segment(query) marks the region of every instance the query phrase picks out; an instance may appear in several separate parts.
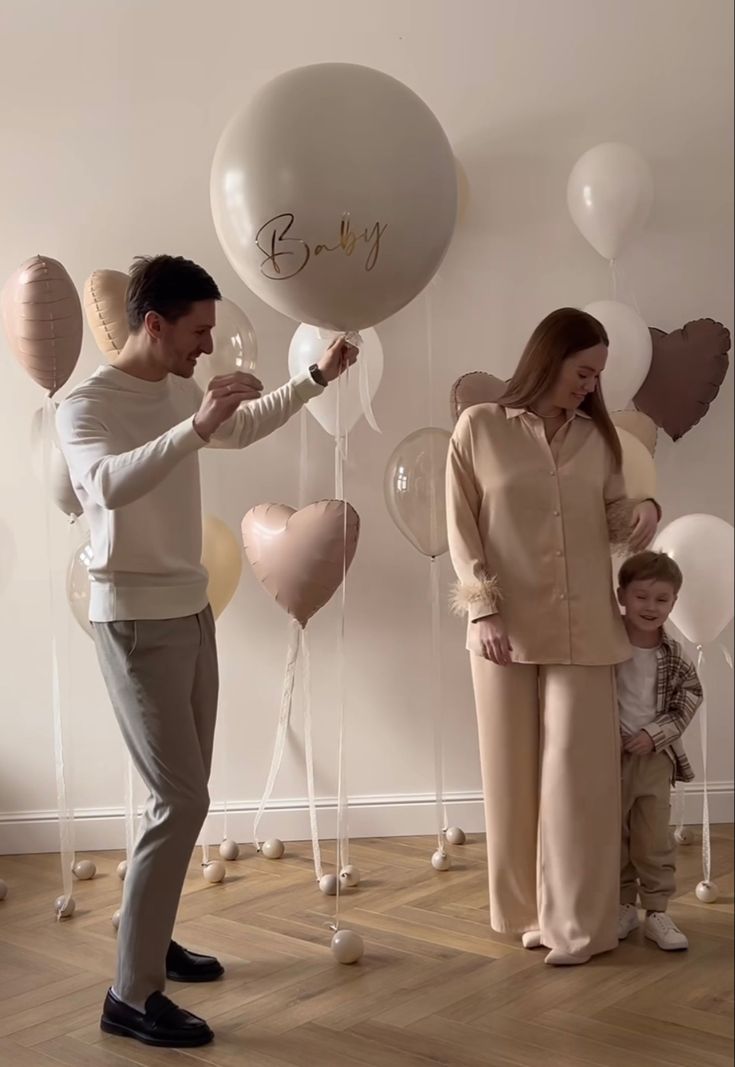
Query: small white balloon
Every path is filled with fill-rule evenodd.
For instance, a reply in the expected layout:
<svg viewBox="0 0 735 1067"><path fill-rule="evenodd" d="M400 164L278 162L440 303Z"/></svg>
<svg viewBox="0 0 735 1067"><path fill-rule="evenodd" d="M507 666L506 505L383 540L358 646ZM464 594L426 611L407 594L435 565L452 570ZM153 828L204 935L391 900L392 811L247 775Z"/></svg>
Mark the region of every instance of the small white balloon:
<svg viewBox="0 0 735 1067"><path fill-rule="evenodd" d="M696 896L699 901L708 904L715 903L719 896L719 889L716 883L711 881L701 881L696 888Z"/></svg>
<svg viewBox="0 0 735 1067"><path fill-rule="evenodd" d="M674 837L677 844L684 845L690 844L692 840L692 835L687 827L680 827L675 830Z"/></svg>
<svg viewBox="0 0 735 1067"><path fill-rule="evenodd" d="M54 907L57 919L64 919L71 918L75 912L76 904L73 897L66 898L62 895L56 899Z"/></svg>
<svg viewBox="0 0 735 1067"><path fill-rule="evenodd" d="M90 880L94 878L96 874L96 866L93 861L86 860L82 860L75 863L72 867L72 871L75 877L79 880Z"/></svg>
<svg viewBox="0 0 735 1067"><path fill-rule="evenodd" d="M222 859L228 861L233 861L238 859L240 852L238 843L231 839L224 839L219 847L219 854Z"/></svg>
<svg viewBox="0 0 735 1067"><path fill-rule="evenodd" d="M0 902L6 899L8 893L8 889L7 885L4 881L0 879Z"/></svg>
<svg viewBox="0 0 735 1067"><path fill-rule="evenodd" d="M337 877L333 874L328 874L323 876L319 881L319 889L324 895L333 896L337 894Z"/></svg>
<svg viewBox="0 0 735 1067"><path fill-rule="evenodd" d="M582 234L601 256L609 260L615 259L627 242L643 228L651 209L654 192L653 176L646 160L630 146L618 143L605 143L596 146L585 153L575 164L568 181L567 202L572 219Z"/></svg>
<svg viewBox="0 0 735 1067"><path fill-rule="evenodd" d="M433 868L438 871L446 871L450 869L452 865L451 858L447 853L440 849L437 849L432 856L431 861Z"/></svg>
<svg viewBox="0 0 735 1067"><path fill-rule="evenodd" d="M116 909L111 918L112 925L116 931L119 929L121 912L120 913L120 909Z"/></svg>
<svg viewBox="0 0 735 1067"><path fill-rule="evenodd" d="M261 851L266 858L273 860L277 860L282 858L285 852L285 844L279 839L276 838L267 840L262 846Z"/></svg>
<svg viewBox="0 0 735 1067"><path fill-rule="evenodd" d="M447 842L452 845L464 845L466 842L466 836L463 830L460 827L454 826L448 828L445 835Z"/></svg>
<svg viewBox="0 0 735 1067"><path fill-rule="evenodd" d="M353 964L360 960L364 953L364 944L362 938L356 932L346 929L336 931L331 942L331 951L340 964Z"/></svg>
<svg viewBox="0 0 735 1067"><path fill-rule="evenodd" d="M342 885L351 888L356 887L360 881L360 872L358 868L353 865L347 865L340 871L340 877Z"/></svg>
<svg viewBox="0 0 735 1067"><path fill-rule="evenodd" d="M222 883L226 876L226 868L224 863L220 860L213 860L203 865L203 876L206 881L212 884Z"/></svg>
<svg viewBox="0 0 735 1067"><path fill-rule="evenodd" d="M126 860L122 860L118 865L116 869L117 875L122 882L125 879L128 865Z"/></svg>

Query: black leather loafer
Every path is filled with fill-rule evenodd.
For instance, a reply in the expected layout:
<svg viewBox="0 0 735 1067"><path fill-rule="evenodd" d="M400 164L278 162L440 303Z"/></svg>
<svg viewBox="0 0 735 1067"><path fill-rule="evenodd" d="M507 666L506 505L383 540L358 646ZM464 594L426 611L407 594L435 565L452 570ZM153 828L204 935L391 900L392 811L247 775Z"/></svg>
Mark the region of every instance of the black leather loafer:
<svg viewBox="0 0 735 1067"><path fill-rule="evenodd" d="M186 949L175 942L171 941L166 958L166 970L167 978L172 981L190 983L215 981L224 974L224 968L215 957L197 954Z"/></svg>
<svg viewBox="0 0 735 1067"><path fill-rule="evenodd" d="M160 992L155 992L147 998L144 1014L123 1003L109 990L106 997L100 1024L102 1031L119 1036L133 1038L145 1044L159 1047L184 1048L202 1046L212 1041L214 1034L205 1021L193 1014L178 1007Z"/></svg>

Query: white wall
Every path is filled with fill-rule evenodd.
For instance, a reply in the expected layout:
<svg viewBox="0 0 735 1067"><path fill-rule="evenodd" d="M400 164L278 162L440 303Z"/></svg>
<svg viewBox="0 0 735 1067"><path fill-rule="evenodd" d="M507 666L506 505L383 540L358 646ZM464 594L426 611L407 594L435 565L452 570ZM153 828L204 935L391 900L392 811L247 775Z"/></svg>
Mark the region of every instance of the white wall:
<svg viewBox="0 0 735 1067"><path fill-rule="evenodd" d="M293 325L251 296L229 267L215 237L207 200L212 151L226 119L260 82L290 67L337 58L379 67L410 84L438 114L469 176L472 203L431 297L437 370L433 401L437 421L448 427L448 387L461 372L481 368L507 374L535 323L556 305L584 303L610 295L608 268L576 232L565 210L565 180L578 154L597 142L618 138L639 147L655 169L656 205L646 233L621 264L648 324L671 330L691 318L712 316L733 327L731 0L374 0L366 5L336 0L256 2L172 0L3 0L0 78L0 279L36 251L62 259L80 289L93 268L126 268L134 254L170 251L200 260L251 316L259 336L264 380L273 387L286 377L286 349ZM383 467L398 439L427 421L424 304L420 301L381 327L387 367L375 407L382 437L360 424L352 440L346 492L364 520L359 552L348 582L349 793L363 799L352 823L357 833L426 831L432 827L429 659L430 639L426 564L392 527L382 500ZM0 569L12 564L9 584L0 596L0 851L54 846L53 826L44 820L55 805L50 697L49 614L44 505L31 471L27 441L30 419L43 397L0 345ZM285 651L286 619L246 571L236 598L220 625L225 694L212 797L246 807L260 794L269 758ZM88 816L79 829L81 845L120 843L123 757L89 640L70 622L61 628L73 677L67 695L74 735L73 804ZM676 445L660 435L660 495L668 518L700 510L732 520L732 373L705 422ZM299 433L296 423L246 454L204 457L205 507L238 528L243 512L260 501L296 499ZM479 771L462 625L446 615L443 652L448 730L447 788L464 802L453 810L466 827L480 828ZM338 616L333 604L311 624L319 793L335 795L335 649ZM731 679L719 661L710 667L711 777L719 797L714 815L727 818L733 778ZM316 424L310 423L310 496L331 495L331 443ZM305 789L298 744L291 746L276 794L302 808ZM303 814L266 819L265 830L293 837L307 829ZM55 559L69 556L69 534L60 516L52 516ZM73 383L92 371L99 360L89 334ZM246 838L250 822L242 814L234 829ZM698 767L696 729L690 743Z"/></svg>

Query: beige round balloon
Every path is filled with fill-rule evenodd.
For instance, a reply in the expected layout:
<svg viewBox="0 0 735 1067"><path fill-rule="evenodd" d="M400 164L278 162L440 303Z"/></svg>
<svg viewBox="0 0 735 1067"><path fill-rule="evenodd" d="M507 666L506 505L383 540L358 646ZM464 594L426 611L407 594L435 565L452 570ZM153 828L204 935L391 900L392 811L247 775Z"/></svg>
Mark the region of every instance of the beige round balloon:
<svg viewBox="0 0 735 1067"><path fill-rule="evenodd" d="M0 296L3 323L11 350L32 379L52 396L64 385L71 375L80 355L83 332L81 304L74 283L61 263L49 257L35 256L22 264L7 281Z"/></svg>
<svg viewBox="0 0 735 1067"><path fill-rule="evenodd" d="M626 430L616 427L623 451L623 465L622 472L628 497L638 500L656 498L656 472L653 457L643 443Z"/></svg>
<svg viewBox="0 0 735 1067"><path fill-rule="evenodd" d="M272 307L299 322L340 331L359 330L379 323L409 303L431 280L447 251L455 225L457 206L457 177L453 151L436 117L414 92L388 74L351 63L324 63L288 71L262 86L224 130L213 159L210 190L214 226L226 255L246 285Z"/></svg>
<svg viewBox="0 0 735 1067"><path fill-rule="evenodd" d="M127 339L129 332L126 311L126 293L129 279L126 273L114 270L97 270L90 275L84 285L84 308L88 324L100 351L109 359L113 359L122 349Z"/></svg>
<svg viewBox="0 0 735 1067"><path fill-rule="evenodd" d="M235 536L225 522L213 516L205 516L203 520L202 563L209 575L208 590L209 601L215 618L219 618L232 599L238 587L242 571L242 550Z"/></svg>
<svg viewBox="0 0 735 1067"><path fill-rule="evenodd" d="M443 429L428 427L416 431L404 439L393 452L387 464L384 480L385 501L390 515L399 530L419 552L434 559L448 551L446 512L445 481L446 462L451 435Z"/></svg>

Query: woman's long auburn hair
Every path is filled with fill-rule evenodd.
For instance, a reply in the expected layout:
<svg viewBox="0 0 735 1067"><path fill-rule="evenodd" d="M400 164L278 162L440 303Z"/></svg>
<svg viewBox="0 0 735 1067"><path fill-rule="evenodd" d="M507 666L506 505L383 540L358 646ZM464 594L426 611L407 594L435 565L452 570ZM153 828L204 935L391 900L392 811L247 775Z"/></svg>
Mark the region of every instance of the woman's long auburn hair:
<svg viewBox="0 0 735 1067"><path fill-rule="evenodd" d="M533 408L555 385L565 359L601 344L609 346L608 335L600 322L586 312L573 308L562 308L551 313L535 329L524 351L517 367L498 403L507 407L522 409ZM596 388L580 405L580 409L592 419L613 456L617 470L622 466L622 450L619 437L605 404L599 379Z"/></svg>

